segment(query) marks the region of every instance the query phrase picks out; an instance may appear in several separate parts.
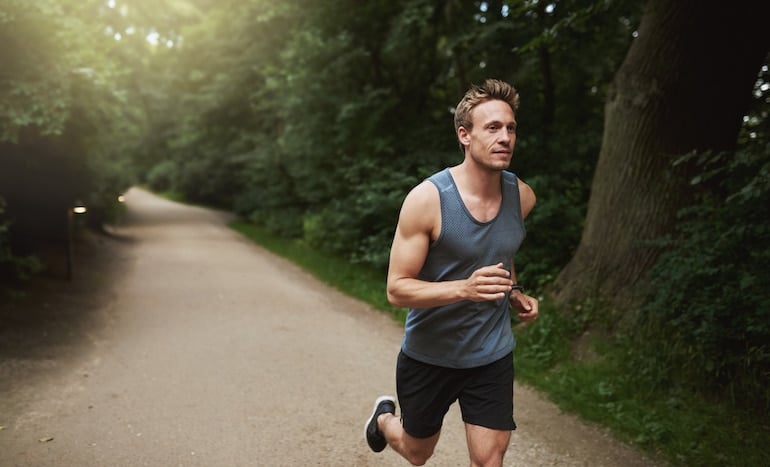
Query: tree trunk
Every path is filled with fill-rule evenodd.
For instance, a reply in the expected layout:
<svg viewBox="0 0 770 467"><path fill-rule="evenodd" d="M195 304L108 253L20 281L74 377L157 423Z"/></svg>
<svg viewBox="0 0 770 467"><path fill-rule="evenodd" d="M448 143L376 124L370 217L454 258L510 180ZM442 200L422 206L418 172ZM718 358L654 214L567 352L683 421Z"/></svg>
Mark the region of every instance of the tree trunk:
<svg viewBox="0 0 770 467"><path fill-rule="evenodd" d="M559 275L553 287L554 298L562 305L586 297L601 297L619 306L631 299L633 290L656 260L657 251L649 242L671 231L677 212L692 199L692 186L672 172L672 161L690 151L725 150L734 147L741 122L750 102L752 88L768 50L770 36L767 32L768 2L764 0L742 0L728 4L711 0L649 0L638 34L614 80L605 109L605 127L581 241L572 259Z"/></svg>

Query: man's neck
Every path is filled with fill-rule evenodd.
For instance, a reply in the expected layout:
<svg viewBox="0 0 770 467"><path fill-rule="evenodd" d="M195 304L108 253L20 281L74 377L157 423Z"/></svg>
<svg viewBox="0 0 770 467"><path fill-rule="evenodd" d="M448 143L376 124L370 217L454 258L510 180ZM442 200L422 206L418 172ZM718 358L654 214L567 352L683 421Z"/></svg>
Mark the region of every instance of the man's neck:
<svg viewBox="0 0 770 467"><path fill-rule="evenodd" d="M501 195L501 184L500 182L502 175L501 171L488 169L477 165L466 160L462 163L449 169L455 181L455 182L462 191L476 197L485 199L496 198Z"/></svg>

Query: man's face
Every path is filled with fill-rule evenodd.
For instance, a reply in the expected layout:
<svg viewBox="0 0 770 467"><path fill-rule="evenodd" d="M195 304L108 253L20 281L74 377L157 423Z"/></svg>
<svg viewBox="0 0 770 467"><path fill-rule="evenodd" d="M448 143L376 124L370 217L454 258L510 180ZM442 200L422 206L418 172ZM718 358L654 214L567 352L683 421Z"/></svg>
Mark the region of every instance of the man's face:
<svg viewBox="0 0 770 467"><path fill-rule="evenodd" d="M511 160L516 138L516 122L513 110L506 102L499 100L490 100L479 105L473 109L471 116L472 128L470 132L458 130L458 136L468 143L471 158L481 166L494 170L502 170L509 167Z"/></svg>

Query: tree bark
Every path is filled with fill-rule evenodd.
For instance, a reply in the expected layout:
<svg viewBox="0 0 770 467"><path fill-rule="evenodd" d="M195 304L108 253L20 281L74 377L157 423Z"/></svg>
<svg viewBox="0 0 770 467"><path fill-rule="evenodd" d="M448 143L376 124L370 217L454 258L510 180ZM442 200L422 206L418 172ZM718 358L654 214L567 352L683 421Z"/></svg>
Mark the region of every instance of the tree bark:
<svg viewBox="0 0 770 467"><path fill-rule="evenodd" d="M728 4L711 0L649 0L638 33L614 79L605 108L605 124L602 146L596 168L582 237L574 256L555 281L552 292L558 303L565 304L587 297L600 297L616 305L628 303L636 286L654 264L658 251L650 242L671 231L677 212L692 199L692 188L683 178L672 172L672 161L691 151L726 150L734 147L743 116L748 108L757 74L768 52L769 38L766 21L770 2L763 0L743 0Z"/></svg>

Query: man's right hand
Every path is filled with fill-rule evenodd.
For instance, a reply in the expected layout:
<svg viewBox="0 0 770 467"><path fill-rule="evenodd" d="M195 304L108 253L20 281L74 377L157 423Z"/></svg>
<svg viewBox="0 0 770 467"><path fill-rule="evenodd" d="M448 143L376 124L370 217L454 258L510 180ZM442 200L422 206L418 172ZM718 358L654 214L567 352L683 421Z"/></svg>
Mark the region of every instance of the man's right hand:
<svg viewBox="0 0 770 467"><path fill-rule="evenodd" d="M499 264L483 267L477 270L465 281L463 294L467 300L476 302L496 300L507 297L511 290L513 283L510 277L510 272L504 268L503 263L497 263Z"/></svg>

